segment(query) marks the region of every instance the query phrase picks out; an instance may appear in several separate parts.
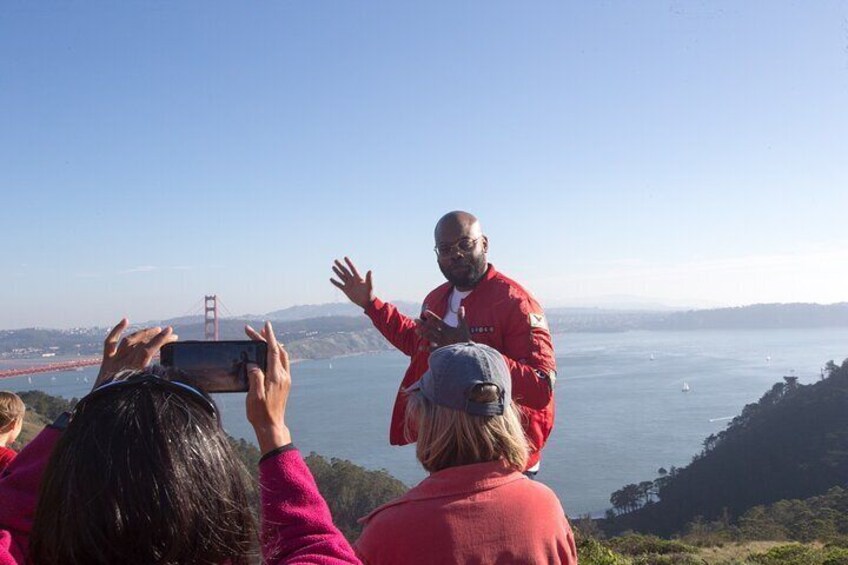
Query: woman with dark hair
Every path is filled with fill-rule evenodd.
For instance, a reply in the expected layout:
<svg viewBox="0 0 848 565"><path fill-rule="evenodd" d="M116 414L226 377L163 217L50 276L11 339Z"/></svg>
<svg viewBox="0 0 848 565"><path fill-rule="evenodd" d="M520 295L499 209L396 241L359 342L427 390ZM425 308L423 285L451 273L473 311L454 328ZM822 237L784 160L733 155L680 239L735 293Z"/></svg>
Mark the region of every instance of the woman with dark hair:
<svg viewBox="0 0 848 565"><path fill-rule="evenodd" d="M573 535L559 500L549 488L523 475L529 451L518 411L511 399L511 377L501 353L485 345L468 342L438 348L429 355L429 367L420 380L406 391L410 395L406 411L407 429L417 431L416 456L430 475L403 496L378 508L363 519L364 529L356 544L357 554L365 564L497 563L556 564L577 565L577 556Z"/></svg>
<svg viewBox="0 0 848 565"><path fill-rule="evenodd" d="M250 507L255 488L222 432L215 404L208 395L159 368L145 369L162 346L177 339L171 329L149 328L118 340L129 322L122 320L106 338L102 368L92 392L79 402L71 414L63 414L24 449L0 482L0 563L69 564L121 564L248 563L259 560L259 540L266 563L359 563L349 545L332 523L330 513L298 451L293 446L284 415L291 382L288 356L267 322L261 333L246 327L249 337L268 343L267 375L254 365L250 365L246 411L263 455L259 465L262 530L257 541L257 526Z"/></svg>

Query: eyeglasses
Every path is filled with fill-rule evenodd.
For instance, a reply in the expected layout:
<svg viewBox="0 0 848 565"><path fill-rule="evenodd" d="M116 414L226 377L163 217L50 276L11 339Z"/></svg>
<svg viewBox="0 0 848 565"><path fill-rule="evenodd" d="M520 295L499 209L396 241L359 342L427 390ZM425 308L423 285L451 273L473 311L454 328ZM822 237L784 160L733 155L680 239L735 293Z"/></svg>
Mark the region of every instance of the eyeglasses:
<svg viewBox="0 0 848 565"><path fill-rule="evenodd" d="M455 248L464 253L470 252L475 247L477 243L483 236L473 239L466 237L461 238L453 243L442 243L438 244L433 248L437 256L447 256L451 254Z"/></svg>
<svg viewBox="0 0 848 565"><path fill-rule="evenodd" d="M166 390L176 393L183 393L188 392L191 398L220 423L220 419L214 403L207 394L196 388L186 383L167 379L152 373L143 373L131 376L125 379L109 381L97 387L83 399L87 401L94 397L99 396L105 391L114 389L119 387L136 386L149 386L154 385Z"/></svg>

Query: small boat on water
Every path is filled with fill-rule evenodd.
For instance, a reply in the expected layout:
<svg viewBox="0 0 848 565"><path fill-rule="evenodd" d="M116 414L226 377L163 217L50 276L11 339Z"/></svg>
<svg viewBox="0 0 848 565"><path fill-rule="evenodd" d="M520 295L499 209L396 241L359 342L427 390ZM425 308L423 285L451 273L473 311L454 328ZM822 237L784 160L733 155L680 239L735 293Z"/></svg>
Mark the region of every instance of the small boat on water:
<svg viewBox="0 0 848 565"><path fill-rule="evenodd" d="M689 385L687 384L689 383L684 382L682 388L682 392L688 392L691 390Z"/></svg>

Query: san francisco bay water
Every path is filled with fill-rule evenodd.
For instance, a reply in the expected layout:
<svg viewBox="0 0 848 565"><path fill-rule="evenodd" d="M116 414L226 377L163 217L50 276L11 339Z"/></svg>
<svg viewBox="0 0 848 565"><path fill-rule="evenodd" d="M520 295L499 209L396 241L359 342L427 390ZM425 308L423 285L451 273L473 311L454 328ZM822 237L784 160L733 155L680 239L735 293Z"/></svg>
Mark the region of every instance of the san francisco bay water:
<svg viewBox="0 0 848 565"><path fill-rule="evenodd" d="M825 361L848 358L848 329L806 330L649 332L555 335L559 375L556 385L557 411L556 426L543 455L539 479L556 491L570 516L600 512L609 507L610 493L626 484L655 478L658 467L685 466L700 449L704 438L723 429L731 417L739 414L745 404L755 401L784 376L794 374L803 385L817 381ZM294 440L300 450L349 460L369 468L384 468L411 486L426 475L416 462L413 446L390 447L387 438L390 410L408 359L396 351L300 363L293 365L293 388L289 411ZM18 391L36 389L66 397L83 396L90 388L96 369L63 373L8 379L0 382L1 388ZM244 416L244 394L216 395L228 433L253 441L252 431ZM685 382L691 390L682 391Z"/></svg>

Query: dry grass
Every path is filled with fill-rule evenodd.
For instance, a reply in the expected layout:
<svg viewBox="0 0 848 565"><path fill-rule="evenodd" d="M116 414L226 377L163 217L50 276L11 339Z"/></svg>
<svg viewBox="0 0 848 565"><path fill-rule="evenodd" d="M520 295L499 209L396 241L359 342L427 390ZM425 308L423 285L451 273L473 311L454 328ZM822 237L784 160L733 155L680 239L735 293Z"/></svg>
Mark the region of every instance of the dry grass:
<svg viewBox="0 0 848 565"><path fill-rule="evenodd" d="M18 439L14 448L20 450L20 446L27 443L37 435L39 434L46 424L52 423L42 416L28 409L24 417L24 422L21 434Z"/></svg>
<svg viewBox="0 0 848 565"><path fill-rule="evenodd" d="M749 555L764 552L776 546L785 545L793 542L785 541L751 541L735 543L731 542L727 543L720 547L709 547L701 548L695 557L702 560L709 565L718 565L722 563L734 562L739 563L746 562ZM821 544L810 544L819 548Z"/></svg>

